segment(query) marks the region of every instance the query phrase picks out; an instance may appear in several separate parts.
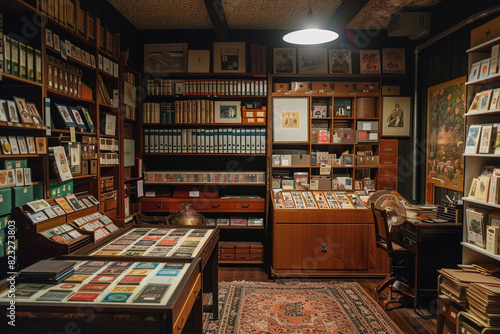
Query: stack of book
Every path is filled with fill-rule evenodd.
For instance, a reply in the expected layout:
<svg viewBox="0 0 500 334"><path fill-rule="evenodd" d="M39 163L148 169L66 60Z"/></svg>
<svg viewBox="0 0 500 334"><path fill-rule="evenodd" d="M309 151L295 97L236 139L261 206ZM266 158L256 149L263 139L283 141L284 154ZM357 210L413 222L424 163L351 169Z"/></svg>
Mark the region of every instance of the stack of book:
<svg viewBox="0 0 500 334"><path fill-rule="evenodd" d="M99 102L102 103L109 105L113 104L112 103L112 101L106 86L100 74L99 77L99 83L98 87L99 97Z"/></svg>
<svg viewBox="0 0 500 334"><path fill-rule="evenodd" d="M470 312L485 324L491 327L496 327L500 326L500 281L498 284L488 283L481 283L471 282L467 288L466 294Z"/></svg>
<svg viewBox="0 0 500 334"><path fill-rule="evenodd" d="M48 259L40 261L24 269L19 272L19 281L37 283L58 284L73 273L76 262L72 261L57 261Z"/></svg>

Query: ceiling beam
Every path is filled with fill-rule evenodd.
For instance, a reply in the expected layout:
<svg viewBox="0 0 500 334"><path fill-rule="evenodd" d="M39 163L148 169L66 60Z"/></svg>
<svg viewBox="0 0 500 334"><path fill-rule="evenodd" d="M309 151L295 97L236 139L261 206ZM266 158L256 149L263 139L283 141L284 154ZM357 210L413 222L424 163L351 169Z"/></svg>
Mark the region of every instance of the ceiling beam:
<svg viewBox="0 0 500 334"><path fill-rule="evenodd" d="M228 41L228 27L227 22L221 0L204 0L205 5L211 21L213 28L214 28L217 40L222 41Z"/></svg>
<svg viewBox="0 0 500 334"><path fill-rule="evenodd" d="M352 20L362 9L370 0L343 0L340 5L324 26L338 32L341 31L343 32L345 28Z"/></svg>

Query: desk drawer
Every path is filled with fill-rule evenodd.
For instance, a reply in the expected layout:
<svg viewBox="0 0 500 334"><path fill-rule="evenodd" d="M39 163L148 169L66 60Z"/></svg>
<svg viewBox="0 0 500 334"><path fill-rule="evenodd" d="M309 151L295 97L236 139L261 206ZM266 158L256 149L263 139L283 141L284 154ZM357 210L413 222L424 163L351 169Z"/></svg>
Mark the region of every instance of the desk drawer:
<svg viewBox="0 0 500 334"><path fill-rule="evenodd" d="M398 154L396 153L384 153L380 155L380 159L379 159L381 167L382 166L397 166L398 162Z"/></svg>

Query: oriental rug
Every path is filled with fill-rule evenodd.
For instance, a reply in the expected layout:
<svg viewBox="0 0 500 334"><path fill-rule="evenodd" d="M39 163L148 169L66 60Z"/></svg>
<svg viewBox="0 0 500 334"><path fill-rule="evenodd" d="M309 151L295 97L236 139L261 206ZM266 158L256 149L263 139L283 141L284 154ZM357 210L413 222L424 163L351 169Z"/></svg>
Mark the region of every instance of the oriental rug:
<svg viewBox="0 0 500 334"><path fill-rule="evenodd" d="M283 284L252 282L220 282L219 287L219 319L215 321L211 320L211 315L207 316L204 323L204 334L289 333L323 333L327 334L334 333L378 333L402 333L392 321L384 312L356 282L346 282L308 283L296 282Z"/></svg>

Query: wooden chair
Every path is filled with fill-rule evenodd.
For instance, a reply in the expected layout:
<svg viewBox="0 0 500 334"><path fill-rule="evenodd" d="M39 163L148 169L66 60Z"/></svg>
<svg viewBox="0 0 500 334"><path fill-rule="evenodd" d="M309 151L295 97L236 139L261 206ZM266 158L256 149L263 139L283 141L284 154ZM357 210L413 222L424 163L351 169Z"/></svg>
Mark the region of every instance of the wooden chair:
<svg viewBox="0 0 500 334"><path fill-rule="evenodd" d="M380 298L384 298L384 310L387 310L389 304L394 303L405 304L413 301L415 297L415 290L409 286L408 281L409 274L411 274L411 267L410 263L413 255L404 247L392 241L387 220L387 214L385 210L375 209L373 202L371 205L375 223L376 243L377 248L383 249L391 259L392 272L386 276L384 280L377 285L376 291ZM385 288L389 288L388 293L384 293ZM400 274L403 270L404 274Z"/></svg>

